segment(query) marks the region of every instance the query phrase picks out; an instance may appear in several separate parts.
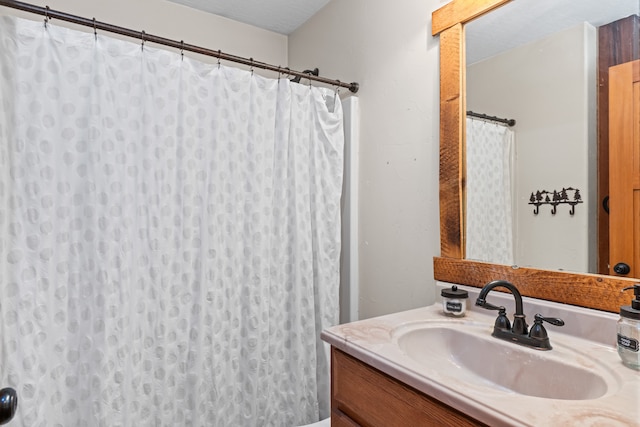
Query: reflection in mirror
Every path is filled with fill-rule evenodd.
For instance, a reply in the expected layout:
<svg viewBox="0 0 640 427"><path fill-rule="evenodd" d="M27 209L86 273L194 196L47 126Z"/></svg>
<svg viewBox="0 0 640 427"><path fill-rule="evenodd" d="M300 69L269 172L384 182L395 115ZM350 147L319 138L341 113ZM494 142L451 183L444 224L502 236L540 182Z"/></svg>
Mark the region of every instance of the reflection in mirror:
<svg viewBox="0 0 640 427"><path fill-rule="evenodd" d="M467 118L467 179L466 258L510 265L579 272L598 273L598 217L600 205L598 192L598 73L597 27L640 13L639 0L618 0L614 2L561 0L517 0L466 25L467 65L467 110L491 116L513 119L517 122L512 128L492 121Z"/></svg>
<svg viewBox="0 0 640 427"><path fill-rule="evenodd" d="M513 214L513 160L515 132L505 124L493 120L471 117L468 112L466 127L467 142L466 151L467 200L466 207L466 258L509 265L514 265Z"/></svg>

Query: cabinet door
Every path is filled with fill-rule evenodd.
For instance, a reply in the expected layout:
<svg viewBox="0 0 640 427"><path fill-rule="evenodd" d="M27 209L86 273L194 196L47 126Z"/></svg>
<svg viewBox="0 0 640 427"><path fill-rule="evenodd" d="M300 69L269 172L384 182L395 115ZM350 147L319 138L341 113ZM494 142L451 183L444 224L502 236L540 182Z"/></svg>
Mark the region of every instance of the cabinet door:
<svg viewBox="0 0 640 427"><path fill-rule="evenodd" d="M332 347L332 427L408 427L431 427L435 426L444 427L484 426L484 424L472 419L439 401L424 394L338 350Z"/></svg>

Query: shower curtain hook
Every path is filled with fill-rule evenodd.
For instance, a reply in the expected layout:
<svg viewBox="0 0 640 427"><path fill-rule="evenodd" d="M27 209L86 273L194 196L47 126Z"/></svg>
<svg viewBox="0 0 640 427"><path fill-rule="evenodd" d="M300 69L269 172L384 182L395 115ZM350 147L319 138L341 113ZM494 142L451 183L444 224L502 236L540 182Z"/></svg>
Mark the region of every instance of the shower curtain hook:
<svg viewBox="0 0 640 427"><path fill-rule="evenodd" d="M253 58L250 58L250 67L251 75L253 76L254 71L253 62L254 61Z"/></svg>
<svg viewBox="0 0 640 427"><path fill-rule="evenodd" d="M46 6L45 7L45 12L44 27L47 28L47 24L50 19L49 15L49 11L50 9L48 5Z"/></svg>
<svg viewBox="0 0 640 427"><path fill-rule="evenodd" d="M96 20L94 16L93 18L93 22L94 36L97 42L97 35Z"/></svg>
<svg viewBox="0 0 640 427"><path fill-rule="evenodd" d="M217 64L219 70L221 66L221 53L222 55L220 48L218 51L218 57L217 57L218 59Z"/></svg>
<svg viewBox="0 0 640 427"><path fill-rule="evenodd" d="M146 34L144 30L142 30L141 33L141 48L142 52L144 50L145 40L145 36Z"/></svg>
<svg viewBox="0 0 640 427"><path fill-rule="evenodd" d="M180 50L181 55L181 59L184 60L184 42L185 41L181 40L181 52Z"/></svg>

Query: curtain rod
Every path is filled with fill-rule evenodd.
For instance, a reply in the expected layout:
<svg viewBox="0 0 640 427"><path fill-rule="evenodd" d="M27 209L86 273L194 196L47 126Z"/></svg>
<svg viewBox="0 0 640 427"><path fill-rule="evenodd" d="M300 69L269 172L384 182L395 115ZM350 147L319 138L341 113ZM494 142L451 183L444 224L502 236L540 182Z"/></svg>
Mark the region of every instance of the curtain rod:
<svg viewBox="0 0 640 427"><path fill-rule="evenodd" d="M516 120L512 119L500 118L493 116L485 115L487 114L476 113L472 111L467 111L466 113L468 117L469 116L495 122L508 125L510 127L515 126L516 124Z"/></svg>
<svg viewBox="0 0 640 427"><path fill-rule="evenodd" d="M355 82L345 83L338 80L329 79L308 73L292 70L287 67L276 66L257 61L252 58L246 58L225 53L219 50L213 50L149 34L143 31L138 31L101 22L94 19L89 19L50 9L48 6L42 7L22 2L10 0L0 0L0 6L3 6L45 16L45 19L55 18L65 21L99 30L118 34L134 38L140 39L144 42L150 42L179 49L183 51L189 51L253 67L316 81L334 86L347 88L353 93L357 93L359 89L359 84Z"/></svg>

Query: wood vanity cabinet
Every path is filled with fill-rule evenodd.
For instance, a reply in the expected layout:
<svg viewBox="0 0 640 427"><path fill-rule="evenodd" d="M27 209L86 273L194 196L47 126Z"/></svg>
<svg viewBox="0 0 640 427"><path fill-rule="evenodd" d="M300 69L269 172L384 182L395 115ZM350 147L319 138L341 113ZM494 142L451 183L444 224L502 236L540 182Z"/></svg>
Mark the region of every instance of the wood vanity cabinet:
<svg viewBox="0 0 640 427"><path fill-rule="evenodd" d="M337 349L332 346L331 359L331 412L332 427L408 427L485 426L485 425L427 395L409 386Z"/></svg>

